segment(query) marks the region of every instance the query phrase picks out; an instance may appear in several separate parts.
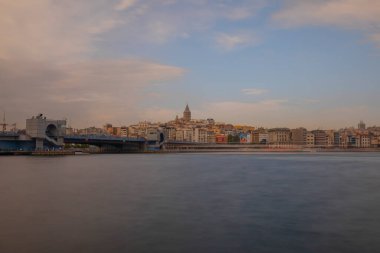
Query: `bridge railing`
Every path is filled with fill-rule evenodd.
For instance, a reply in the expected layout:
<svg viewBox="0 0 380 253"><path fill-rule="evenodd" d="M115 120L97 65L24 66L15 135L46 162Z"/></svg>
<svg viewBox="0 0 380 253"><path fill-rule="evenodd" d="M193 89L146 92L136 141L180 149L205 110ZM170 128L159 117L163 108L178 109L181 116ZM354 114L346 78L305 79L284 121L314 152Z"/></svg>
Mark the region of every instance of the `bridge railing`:
<svg viewBox="0 0 380 253"><path fill-rule="evenodd" d="M126 142L124 141L133 142L144 142L146 141L145 138L139 138L121 137L104 135L68 135L63 137L66 140L94 140L113 141L117 141Z"/></svg>
<svg viewBox="0 0 380 253"><path fill-rule="evenodd" d="M16 132L0 132L0 136L7 137L16 137L20 136L20 134Z"/></svg>

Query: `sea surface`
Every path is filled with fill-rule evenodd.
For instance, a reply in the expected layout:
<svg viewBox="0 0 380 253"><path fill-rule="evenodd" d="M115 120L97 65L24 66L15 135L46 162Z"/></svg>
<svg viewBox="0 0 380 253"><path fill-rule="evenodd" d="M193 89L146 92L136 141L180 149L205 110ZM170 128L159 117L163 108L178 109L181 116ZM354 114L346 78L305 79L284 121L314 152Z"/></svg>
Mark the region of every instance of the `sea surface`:
<svg viewBox="0 0 380 253"><path fill-rule="evenodd" d="M252 154L226 153L204 154L131 154L109 155L84 155L60 157L34 157L22 156L0 157L0 252L4 253L117 252L297 252L303 253L318 252L380 252L380 153L279 154L275 153Z"/></svg>

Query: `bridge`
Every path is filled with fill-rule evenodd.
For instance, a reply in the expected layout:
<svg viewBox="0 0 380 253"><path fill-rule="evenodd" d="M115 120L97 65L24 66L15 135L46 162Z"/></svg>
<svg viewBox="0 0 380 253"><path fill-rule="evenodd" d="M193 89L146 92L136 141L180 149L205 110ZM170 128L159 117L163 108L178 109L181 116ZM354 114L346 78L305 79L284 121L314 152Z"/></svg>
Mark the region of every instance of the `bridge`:
<svg viewBox="0 0 380 253"><path fill-rule="evenodd" d="M138 152L142 152L146 150L147 141L143 138L129 138L119 137L104 135L72 135L70 136L64 136L63 139L64 143L69 144L84 144L91 145L99 147L101 153L119 153Z"/></svg>
<svg viewBox="0 0 380 253"><path fill-rule="evenodd" d="M139 152L143 152L147 150L156 149L160 147L157 140L147 140L143 138L127 138L104 135L78 135L66 136L66 120L54 120L48 119L41 114L38 115L26 120L26 133L6 132L0 132L0 152L10 152L15 151L28 152L52 150L61 150L65 144L85 144L99 147L101 153L118 153Z"/></svg>

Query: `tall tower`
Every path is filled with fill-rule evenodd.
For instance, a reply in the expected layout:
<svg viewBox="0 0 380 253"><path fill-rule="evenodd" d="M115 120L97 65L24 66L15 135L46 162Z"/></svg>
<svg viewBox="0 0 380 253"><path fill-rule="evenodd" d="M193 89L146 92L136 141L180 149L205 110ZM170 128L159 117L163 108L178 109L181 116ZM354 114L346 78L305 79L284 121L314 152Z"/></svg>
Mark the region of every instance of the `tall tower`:
<svg viewBox="0 0 380 253"><path fill-rule="evenodd" d="M183 111L183 118L185 122L189 122L191 119L191 112L187 103L184 113Z"/></svg>

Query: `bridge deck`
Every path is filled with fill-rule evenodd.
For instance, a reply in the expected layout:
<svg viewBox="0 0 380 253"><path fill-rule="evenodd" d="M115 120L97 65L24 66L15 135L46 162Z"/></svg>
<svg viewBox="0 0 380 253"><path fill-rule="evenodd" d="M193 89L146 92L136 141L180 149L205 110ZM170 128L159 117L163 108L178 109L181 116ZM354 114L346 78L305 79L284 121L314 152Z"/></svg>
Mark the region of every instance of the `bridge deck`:
<svg viewBox="0 0 380 253"><path fill-rule="evenodd" d="M94 135L84 135L82 136L65 136L64 138L64 142L67 143L80 143L84 144L91 143L110 143L114 144L133 143L144 143L147 141L143 138L134 138L122 137Z"/></svg>

